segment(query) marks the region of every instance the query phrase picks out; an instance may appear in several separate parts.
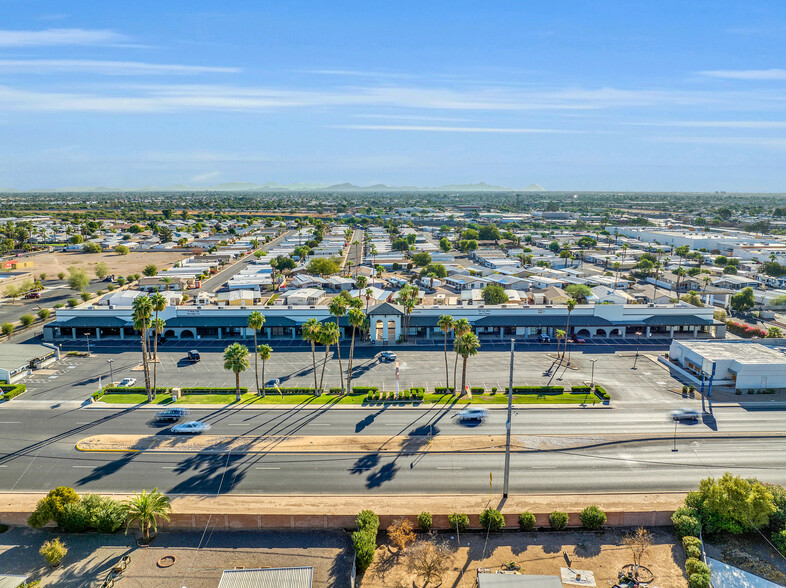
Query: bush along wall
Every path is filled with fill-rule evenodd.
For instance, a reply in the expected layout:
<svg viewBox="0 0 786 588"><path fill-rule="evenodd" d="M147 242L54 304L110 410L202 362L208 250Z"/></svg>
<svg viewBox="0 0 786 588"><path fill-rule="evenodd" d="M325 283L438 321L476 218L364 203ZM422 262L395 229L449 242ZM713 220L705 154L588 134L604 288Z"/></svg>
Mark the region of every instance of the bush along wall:
<svg viewBox="0 0 786 588"><path fill-rule="evenodd" d="M359 573L363 573L370 565L373 561L376 548L376 542L379 525L379 519L373 511L369 510L365 510L360 512L356 520L357 526L357 530L352 533L352 540L355 551L357 569Z"/></svg>
<svg viewBox="0 0 786 588"><path fill-rule="evenodd" d="M2 395L0 395L0 400L7 401L12 399L26 391L26 386L23 384L19 384L15 385L0 385L0 392L2 392Z"/></svg>

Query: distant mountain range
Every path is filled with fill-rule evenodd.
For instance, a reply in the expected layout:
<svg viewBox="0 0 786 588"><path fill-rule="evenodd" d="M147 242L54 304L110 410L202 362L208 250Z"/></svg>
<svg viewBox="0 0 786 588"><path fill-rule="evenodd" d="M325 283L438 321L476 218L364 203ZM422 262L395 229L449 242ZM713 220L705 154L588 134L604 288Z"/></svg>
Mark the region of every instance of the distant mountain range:
<svg viewBox="0 0 786 588"><path fill-rule="evenodd" d="M192 186L184 184L178 184L165 187L146 186L137 188L95 187L70 187L55 189L26 190L26 192L198 192L231 191L265 192L280 191L365 192L374 192L389 191L393 192L414 191L469 192L529 191L534 192L542 192L546 190L537 184L531 184L524 188L517 189L492 185L482 182L471 184L459 184L434 187L400 186L390 186L382 184L378 184L367 186L360 186L349 183L334 184L306 183L298 183L283 185L275 183L258 184L245 182L230 182L211 186ZM12 189L0 189L0 193L5 192L25 192Z"/></svg>

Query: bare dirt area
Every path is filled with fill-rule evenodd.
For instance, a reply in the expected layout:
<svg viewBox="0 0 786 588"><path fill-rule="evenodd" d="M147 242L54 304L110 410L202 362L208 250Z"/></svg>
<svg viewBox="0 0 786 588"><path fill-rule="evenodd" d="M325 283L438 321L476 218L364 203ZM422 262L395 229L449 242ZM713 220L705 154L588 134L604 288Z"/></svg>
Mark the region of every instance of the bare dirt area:
<svg viewBox="0 0 786 588"><path fill-rule="evenodd" d="M786 585L786 559L769 543L760 535L752 534L743 536L723 535L706 541L705 546L708 556L766 579L780 585Z"/></svg>
<svg viewBox="0 0 786 588"><path fill-rule="evenodd" d="M489 534L477 533L462 534L459 539L454 533L438 535L438 540L445 540L452 554L446 571L441 577L441 587L475 587L478 570L491 572L506 571L503 566L510 564L521 574L559 576L566 563L563 552L570 557L573 570L592 571L597 588L613 586L617 582L619 570L633 561L630 548L623 545L624 537L635 529L615 529L601 532L518 532ZM684 572L684 552L670 531L651 527L652 546L644 556L641 563L654 573L652 588L683 588L688 585ZM377 549L373 564L365 573L360 584L363 588L416 586L423 587L427 585L423 577L409 570L407 554L412 545L400 554L392 545L384 544ZM428 586L440 585L439 580L433 579ZM425 536L419 536L418 541L429 538Z"/></svg>
<svg viewBox="0 0 786 588"><path fill-rule="evenodd" d="M147 251L131 252L125 256L112 252L93 253L71 252L56 252L40 254L33 257L34 266L28 269L36 276L46 272L48 279L55 278L59 272L67 272L69 267L75 266L86 271L90 277L94 278L93 270L96 263L103 262L107 264L110 274L121 276L137 273L141 273L145 266L151 263L155 264L160 270L170 267L184 258L192 255L189 251L183 250L173 251Z"/></svg>

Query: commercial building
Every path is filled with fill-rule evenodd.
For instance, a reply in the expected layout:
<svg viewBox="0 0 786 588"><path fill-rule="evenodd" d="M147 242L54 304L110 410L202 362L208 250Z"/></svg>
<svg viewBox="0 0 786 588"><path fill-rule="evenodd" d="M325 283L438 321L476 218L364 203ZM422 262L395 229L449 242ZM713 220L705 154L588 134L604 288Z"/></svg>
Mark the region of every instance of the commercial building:
<svg viewBox="0 0 786 588"><path fill-rule="evenodd" d="M2 343L0 347L0 383L11 384L25 376L28 371L43 368L60 358L59 350L51 345Z"/></svg>
<svg viewBox="0 0 786 588"><path fill-rule="evenodd" d="M758 341L744 340L714 341L684 341L674 340L670 346L669 361L700 383L702 375L707 382L712 375L713 385L733 387L737 390L748 391L761 391L786 389L786 339L763 339Z"/></svg>

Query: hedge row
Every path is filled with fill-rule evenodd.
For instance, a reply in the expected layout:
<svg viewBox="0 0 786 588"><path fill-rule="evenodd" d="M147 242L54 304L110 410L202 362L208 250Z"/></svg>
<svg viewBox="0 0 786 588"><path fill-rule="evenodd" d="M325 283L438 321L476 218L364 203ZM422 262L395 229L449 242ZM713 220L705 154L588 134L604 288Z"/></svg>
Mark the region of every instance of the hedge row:
<svg viewBox="0 0 786 588"><path fill-rule="evenodd" d="M591 386L582 385L580 386L571 386L571 393L577 394L582 393L589 393L591 390ZM605 400L610 400L610 396L605 390L602 386L596 384L595 389L596 394Z"/></svg>
<svg viewBox="0 0 786 588"><path fill-rule="evenodd" d="M15 385L0 385L0 392L2 392L1 398L7 401L21 394L26 391L26 385L22 384Z"/></svg>
<svg viewBox="0 0 786 588"><path fill-rule="evenodd" d="M391 391L382 391L368 392L367 397L367 401L396 401L423 400L424 390L423 388L414 388L410 389L399 390L399 399L395 399L395 392Z"/></svg>
<svg viewBox="0 0 786 588"><path fill-rule="evenodd" d="M357 526L357 530L352 533L352 540L355 551L357 568L358 572L362 573L369 567L373 560L376 547L376 542L379 525L379 518L372 510L365 510L360 512L356 520Z"/></svg>
<svg viewBox="0 0 786 588"><path fill-rule="evenodd" d="M564 387L560 386L513 386L513 394L537 394L541 395L546 394L560 394L564 393ZM452 393L455 391L454 387L438 386L434 388L435 393L440 394ZM471 387L471 392L474 394L483 394L487 392L484 387ZM497 388L495 387L490 391L493 393L497 392ZM600 387L596 386L596 390ZM507 388L503 390L507 392Z"/></svg>
<svg viewBox="0 0 786 588"><path fill-rule="evenodd" d="M596 506L592 505L582 510L579 516L583 528L589 530L599 530L605 525L607 518L605 512ZM504 518L498 510L489 508L483 511L478 518L483 530L498 531L505 527ZM552 529L558 531L564 530L568 526L569 516L567 512L555 511L549 514L549 524ZM459 532L465 532L469 527L469 516L464 513L454 513L448 516L449 526ZM535 527L535 516L530 512L525 511L519 515L519 528L523 531L532 531ZM421 529L427 531L420 522L422 516L425 520L427 514L430 523L431 514L422 512L418 519Z"/></svg>
<svg viewBox="0 0 786 588"><path fill-rule="evenodd" d="M700 539L694 536L687 535L682 538L682 544L686 554L685 568L689 579L689 588L709 588L711 575L709 567L701 559L702 552L701 549L702 543Z"/></svg>
<svg viewBox="0 0 786 588"><path fill-rule="evenodd" d="M236 387L189 387L187 388L181 388L181 394L185 395L190 394L190 395L201 394L221 394L236 393ZM248 393L248 388L246 387L240 387L240 393ZM143 392L144 388L142 388Z"/></svg>
<svg viewBox="0 0 786 588"><path fill-rule="evenodd" d="M95 401L101 398L106 394L147 394L146 387L112 387L108 386L92 394L92 397ZM158 387L156 390L156 394L168 394L171 389L164 387Z"/></svg>

